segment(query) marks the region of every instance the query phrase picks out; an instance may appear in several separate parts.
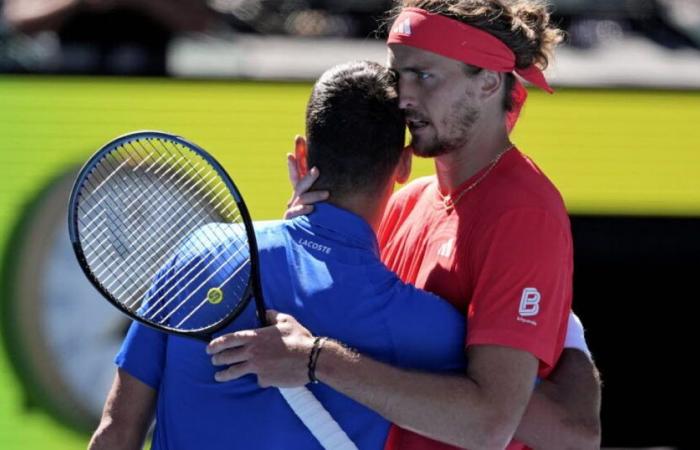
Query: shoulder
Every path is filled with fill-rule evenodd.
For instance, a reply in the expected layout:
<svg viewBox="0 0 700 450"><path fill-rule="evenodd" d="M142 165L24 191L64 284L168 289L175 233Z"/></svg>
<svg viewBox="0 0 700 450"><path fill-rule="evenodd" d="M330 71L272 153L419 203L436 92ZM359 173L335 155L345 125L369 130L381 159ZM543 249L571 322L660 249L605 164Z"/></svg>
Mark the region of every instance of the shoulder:
<svg viewBox="0 0 700 450"><path fill-rule="evenodd" d="M421 198L425 198L426 194L436 182L435 176L425 176L412 181L393 194L385 210L378 233L378 239L380 247L384 247L390 235L394 233L398 224L404 221L405 217L413 211Z"/></svg>
<svg viewBox="0 0 700 450"><path fill-rule="evenodd" d="M254 226L257 249L260 258L280 258L280 255L287 251L290 245L291 234L296 227L296 222L302 218L296 218L291 220L281 220L259 221L254 222Z"/></svg>
<svg viewBox="0 0 700 450"><path fill-rule="evenodd" d="M564 201L558 189L540 167L529 157L519 151L515 151L511 169L511 176L513 184L513 188L509 195L521 204L517 206L526 206L537 207L550 210L552 212L560 211L565 209Z"/></svg>
<svg viewBox="0 0 700 450"><path fill-rule="evenodd" d="M242 224L226 223L211 223L200 227L195 230L183 241L178 250L177 255L180 259L185 260L195 258L209 253L218 248L245 237L245 229Z"/></svg>
<svg viewBox="0 0 700 450"><path fill-rule="evenodd" d="M419 197L424 194L429 187L434 184L436 180L435 176L426 176L424 177L420 177L408 183L393 194L391 201L393 203L403 203Z"/></svg>
<svg viewBox="0 0 700 450"><path fill-rule="evenodd" d="M284 237L288 234L288 230L294 221L272 220L270 221L256 221L254 224L254 228L257 242L259 247L267 247L283 245L285 241Z"/></svg>
<svg viewBox="0 0 700 450"><path fill-rule="evenodd" d="M245 227L242 223L216 223L205 225L197 229L189 235L180 246L177 253L178 259L185 261L195 259L204 255L208 255L219 249L233 245L239 246L241 241L247 242L248 237ZM260 249L283 245L286 225L285 221L261 221L254 223L255 236L259 250Z"/></svg>
<svg viewBox="0 0 700 450"><path fill-rule="evenodd" d="M568 215L564 201L558 189L532 159L517 150L508 155L494 173L491 179L486 180L484 193L480 204L481 222L485 225L501 221L504 217L520 216L544 220L554 218L562 226L568 228L569 224Z"/></svg>
<svg viewBox="0 0 700 450"><path fill-rule="evenodd" d="M436 183L436 176L427 176L418 178L412 181L393 193L386 210L385 216L400 214L401 210L411 209L418 203L420 199L425 197L426 193L433 189Z"/></svg>

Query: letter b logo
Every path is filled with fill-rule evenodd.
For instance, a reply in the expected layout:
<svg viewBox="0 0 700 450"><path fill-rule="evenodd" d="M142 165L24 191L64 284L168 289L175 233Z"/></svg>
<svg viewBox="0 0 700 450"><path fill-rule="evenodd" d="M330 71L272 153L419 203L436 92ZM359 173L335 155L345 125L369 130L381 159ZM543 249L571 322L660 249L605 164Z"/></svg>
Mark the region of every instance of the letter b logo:
<svg viewBox="0 0 700 450"><path fill-rule="evenodd" d="M541 296L538 290L534 288L525 288L523 291L520 304L519 311L520 316L525 317L531 317L537 315L539 311L539 304Z"/></svg>

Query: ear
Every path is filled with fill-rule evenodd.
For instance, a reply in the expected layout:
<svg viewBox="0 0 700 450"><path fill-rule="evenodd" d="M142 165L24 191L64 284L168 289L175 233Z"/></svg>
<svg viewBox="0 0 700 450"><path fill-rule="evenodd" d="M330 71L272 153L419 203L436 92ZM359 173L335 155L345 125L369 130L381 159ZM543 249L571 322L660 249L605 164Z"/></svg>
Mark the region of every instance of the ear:
<svg viewBox="0 0 700 450"><path fill-rule="evenodd" d="M295 156L298 174L299 178L303 178L308 173L307 152L307 144L305 138L302 136L297 135L295 138Z"/></svg>
<svg viewBox="0 0 700 450"><path fill-rule="evenodd" d="M403 149L396 171L396 182L402 184L406 182L409 178L412 166L412 159L413 151L412 147L408 146Z"/></svg>
<svg viewBox="0 0 700 450"><path fill-rule="evenodd" d="M481 94L482 98L487 99L499 93L501 88L504 83L505 77L504 79L505 74L503 73L487 70L481 70L483 71L479 74L482 78L481 89Z"/></svg>

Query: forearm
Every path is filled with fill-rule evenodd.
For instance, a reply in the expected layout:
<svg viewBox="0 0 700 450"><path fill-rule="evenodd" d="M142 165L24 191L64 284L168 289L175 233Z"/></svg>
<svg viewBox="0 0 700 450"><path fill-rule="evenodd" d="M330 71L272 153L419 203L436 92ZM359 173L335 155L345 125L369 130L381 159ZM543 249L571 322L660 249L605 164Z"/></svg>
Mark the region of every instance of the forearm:
<svg viewBox="0 0 700 450"><path fill-rule="evenodd" d="M88 448L90 450L139 450L143 448L146 433L142 430L136 430L130 427L111 420L103 418L91 439Z"/></svg>
<svg viewBox="0 0 700 450"><path fill-rule="evenodd" d="M151 388L119 368L106 401L100 423L89 444L89 450L137 450L142 448L147 432L152 420L156 397L156 392Z"/></svg>
<svg viewBox="0 0 700 450"><path fill-rule="evenodd" d="M515 435L517 440L539 450L581 449L580 450L597 448L586 429L578 427L576 423L569 420L565 408L552 398L556 393L557 387L544 381L533 395Z"/></svg>
<svg viewBox="0 0 700 450"><path fill-rule="evenodd" d="M433 439L474 450L481 449L504 448L511 439L520 418L515 407L513 411L505 411L472 379L464 375L449 375L412 372L392 367L351 351L335 342L327 342L319 358L316 375L320 380L377 412L395 424Z"/></svg>
<svg viewBox="0 0 700 450"><path fill-rule="evenodd" d="M588 357L580 351L572 350L565 350L556 369L547 380L543 381L536 389L516 433L516 439L537 450L560 449L597 449L600 445L600 384L597 370Z"/></svg>

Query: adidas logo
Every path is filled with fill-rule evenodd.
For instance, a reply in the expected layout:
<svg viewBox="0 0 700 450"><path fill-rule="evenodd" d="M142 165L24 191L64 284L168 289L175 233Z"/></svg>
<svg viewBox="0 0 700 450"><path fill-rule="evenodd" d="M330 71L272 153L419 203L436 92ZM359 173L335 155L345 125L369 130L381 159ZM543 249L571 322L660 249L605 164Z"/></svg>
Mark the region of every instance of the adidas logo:
<svg viewBox="0 0 700 450"><path fill-rule="evenodd" d="M410 19L405 19L405 20L395 25L392 31L395 33L404 35L409 36L411 36L412 32L411 31Z"/></svg>
<svg viewBox="0 0 700 450"><path fill-rule="evenodd" d="M438 250L438 256L448 258L451 256L453 250L454 238L453 238L442 244Z"/></svg>

